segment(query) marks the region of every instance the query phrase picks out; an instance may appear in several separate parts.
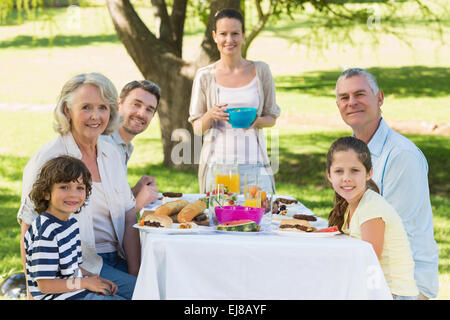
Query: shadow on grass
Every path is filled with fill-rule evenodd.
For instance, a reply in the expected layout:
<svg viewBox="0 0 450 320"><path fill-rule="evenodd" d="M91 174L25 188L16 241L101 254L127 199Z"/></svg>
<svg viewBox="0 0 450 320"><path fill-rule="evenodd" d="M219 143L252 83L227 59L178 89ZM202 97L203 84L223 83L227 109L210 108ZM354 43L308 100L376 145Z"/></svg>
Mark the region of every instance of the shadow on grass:
<svg viewBox="0 0 450 320"><path fill-rule="evenodd" d="M89 36L73 35L57 35L52 38L46 37L41 37L35 38L29 35L20 35L8 40L0 41L0 48L23 48L32 49L52 47L71 47L84 46L93 44L98 43L121 43L116 34L105 34L103 35L93 35Z"/></svg>
<svg viewBox="0 0 450 320"><path fill-rule="evenodd" d="M303 188L308 188L317 190L321 190L330 187L325 175L326 161L326 154L331 143L344 134L339 132L316 132L312 134L298 134L284 135L279 137L280 141L279 152L279 169L275 176L276 184L282 186L286 184ZM314 150L310 149L314 146Z"/></svg>
<svg viewBox="0 0 450 320"><path fill-rule="evenodd" d="M280 136L279 158L279 170L275 177L277 184L291 184L303 187L308 186L320 189L330 186L325 176L326 162L326 154L331 143L340 137L347 134L341 132L317 132L312 134L293 134ZM430 193L435 196L450 197L450 160L450 138L442 136L409 134L405 136L415 143L421 150L427 159L429 167L428 175L429 179ZM316 151L311 151L306 148L312 148ZM291 146L299 146L294 148Z"/></svg>
<svg viewBox="0 0 450 320"><path fill-rule="evenodd" d="M423 96L434 97L446 96L450 95L450 88L448 84L450 81L450 68L442 67L409 66L394 68L368 68L367 70L373 74L377 80L380 87L386 95L397 95L400 97L419 97ZM292 92L305 93L313 96L328 97L335 97L334 91L337 80L342 71L317 71L304 73L300 75L282 76L275 77L275 81L277 85L277 90L287 92Z"/></svg>

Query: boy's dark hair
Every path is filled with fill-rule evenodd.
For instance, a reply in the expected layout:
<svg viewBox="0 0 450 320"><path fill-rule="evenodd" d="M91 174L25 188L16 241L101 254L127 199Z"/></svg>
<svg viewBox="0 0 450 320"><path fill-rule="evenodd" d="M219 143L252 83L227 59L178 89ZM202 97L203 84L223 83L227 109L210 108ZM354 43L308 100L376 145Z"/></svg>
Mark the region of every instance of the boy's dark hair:
<svg viewBox="0 0 450 320"><path fill-rule="evenodd" d="M128 95L131 91L137 88L140 88L152 94L156 97L157 101L157 103L156 108L159 104L159 103L161 95L160 88L154 83L148 80L142 80L138 81L136 80L128 83L122 88L119 98L123 102Z"/></svg>
<svg viewBox="0 0 450 320"><path fill-rule="evenodd" d="M79 213L81 209L85 204L91 192L91 175L84 163L80 160L70 156L64 155L52 159L46 162L41 169L37 179L33 185L32 189L29 195L35 206L35 211L40 214L46 211L49 207L50 201L45 198L51 194L51 191L54 184L59 183L75 182L81 177L86 189L86 197L85 202L76 213Z"/></svg>
<svg viewBox="0 0 450 320"><path fill-rule="evenodd" d="M213 29L216 33L216 26L218 21L223 18L237 19L241 23L242 27L242 32L245 33L245 30L244 19L241 13L238 11L234 9L223 9L216 13L215 18L215 20L213 25Z"/></svg>

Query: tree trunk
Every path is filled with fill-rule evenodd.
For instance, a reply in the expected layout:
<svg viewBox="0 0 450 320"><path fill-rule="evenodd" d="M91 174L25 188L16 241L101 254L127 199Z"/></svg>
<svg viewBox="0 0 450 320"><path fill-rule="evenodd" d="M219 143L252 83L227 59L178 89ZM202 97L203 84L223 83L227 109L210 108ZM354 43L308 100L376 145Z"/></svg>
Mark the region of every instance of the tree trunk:
<svg viewBox="0 0 450 320"><path fill-rule="evenodd" d="M150 32L138 15L129 0L107 0L107 6L119 38L144 77L158 84L161 89L161 98L158 112L160 123L164 155L164 164L171 167L194 163L198 156L194 155L193 136L194 138L192 127L188 121L192 85L196 70L201 67L216 61L219 57L216 45L212 38L212 32L215 12L224 8L240 8L240 0L212 0L210 4L210 13L208 25L200 50L199 56L195 62L187 62L182 59L181 46L187 0L174 0L172 17L168 16L165 0L153 0L154 10L161 22L159 39ZM180 142L179 137L183 137L186 148L179 152ZM180 158L184 159L181 163Z"/></svg>

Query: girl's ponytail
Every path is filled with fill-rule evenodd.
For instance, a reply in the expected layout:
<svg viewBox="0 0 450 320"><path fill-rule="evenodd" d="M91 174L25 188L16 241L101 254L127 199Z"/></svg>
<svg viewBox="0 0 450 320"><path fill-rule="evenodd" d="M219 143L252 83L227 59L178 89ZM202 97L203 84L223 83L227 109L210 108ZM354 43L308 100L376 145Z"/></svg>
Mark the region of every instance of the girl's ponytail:
<svg viewBox="0 0 450 320"><path fill-rule="evenodd" d="M344 216L348 206L348 202L336 192L335 193L334 203L334 207L331 211L328 217L328 227L337 226L339 230L340 231L342 232L342 228L344 223Z"/></svg>
<svg viewBox="0 0 450 320"><path fill-rule="evenodd" d="M371 179L369 179L366 184L367 188L372 190L378 193L379 195L380 193L380 191L376 183Z"/></svg>

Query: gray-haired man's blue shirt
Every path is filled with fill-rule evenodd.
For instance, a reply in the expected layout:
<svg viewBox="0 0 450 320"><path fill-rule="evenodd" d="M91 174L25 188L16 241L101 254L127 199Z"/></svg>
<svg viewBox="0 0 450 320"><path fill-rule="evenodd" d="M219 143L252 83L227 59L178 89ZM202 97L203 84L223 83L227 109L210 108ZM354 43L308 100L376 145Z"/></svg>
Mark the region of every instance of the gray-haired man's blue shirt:
<svg viewBox="0 0 450 320"><path fill-rule="evenodd" d="M438 247L434 239L433 224L433 218L429 194L428 177L428 166L426 158L418 147L408 139L390 128L382 118L378 128L368 145L371 153L373 168L373 179L377 184L383 197L394 207L401 217L409 239L415 264L415 279L421 293L430 298L437 297L439 287L438 272Z"/></svg>

